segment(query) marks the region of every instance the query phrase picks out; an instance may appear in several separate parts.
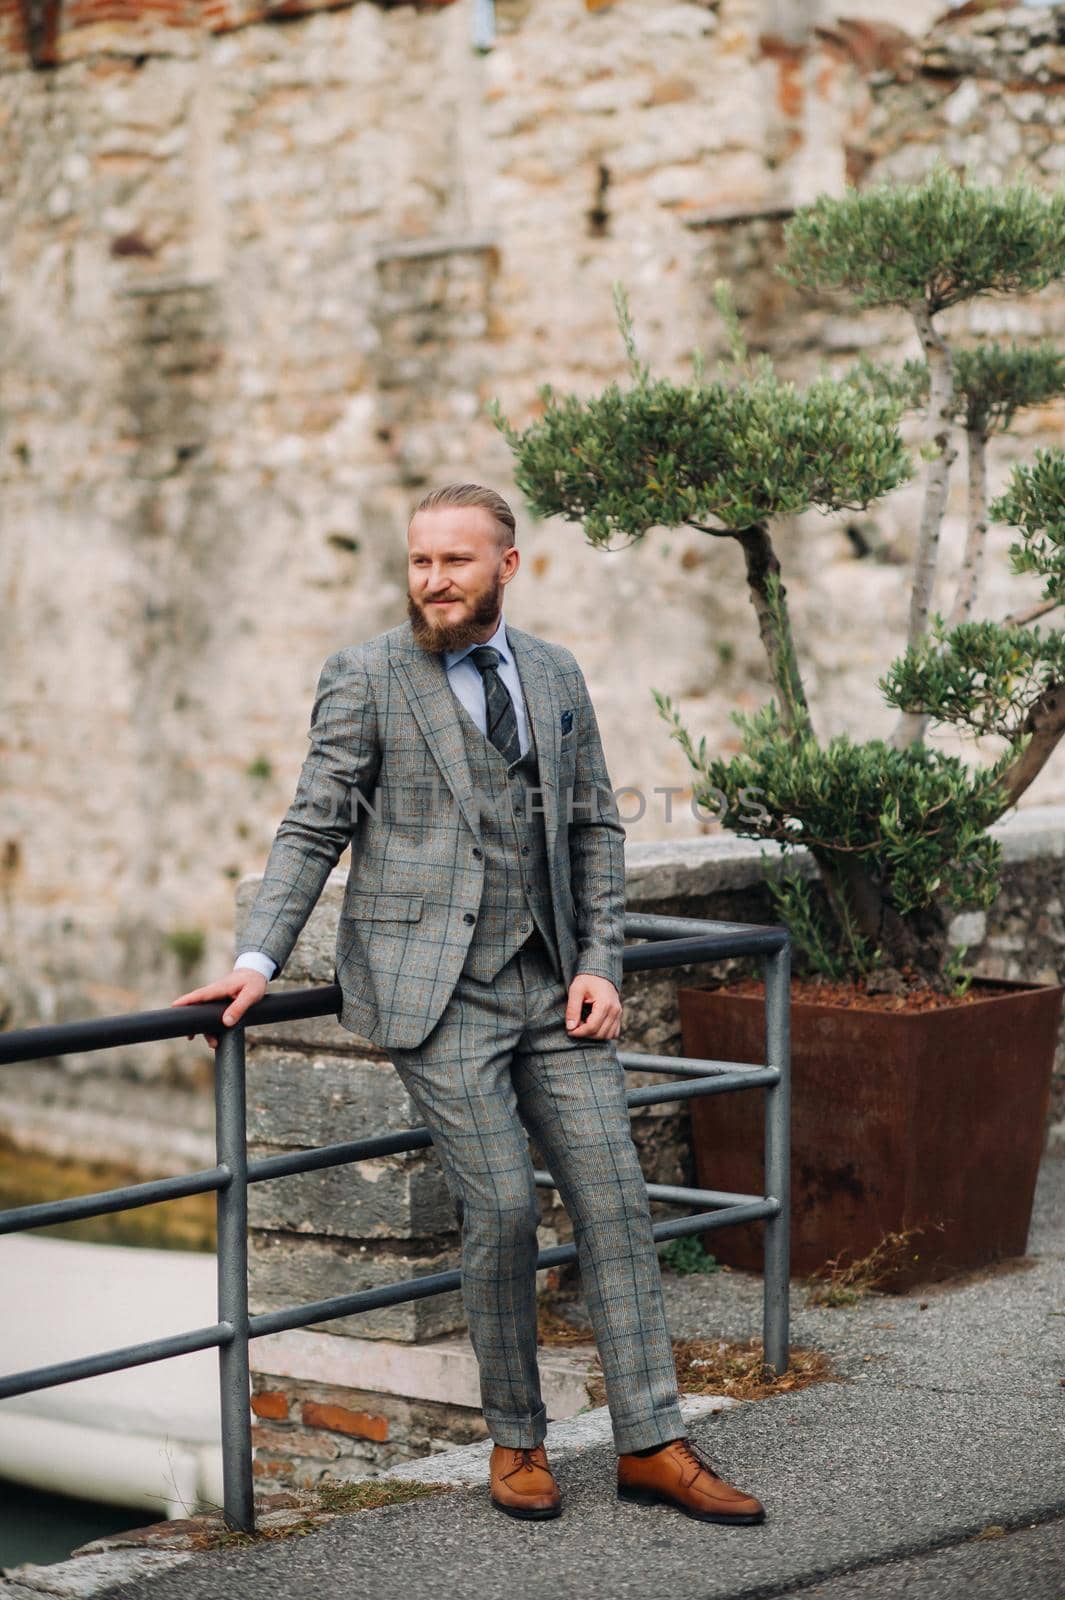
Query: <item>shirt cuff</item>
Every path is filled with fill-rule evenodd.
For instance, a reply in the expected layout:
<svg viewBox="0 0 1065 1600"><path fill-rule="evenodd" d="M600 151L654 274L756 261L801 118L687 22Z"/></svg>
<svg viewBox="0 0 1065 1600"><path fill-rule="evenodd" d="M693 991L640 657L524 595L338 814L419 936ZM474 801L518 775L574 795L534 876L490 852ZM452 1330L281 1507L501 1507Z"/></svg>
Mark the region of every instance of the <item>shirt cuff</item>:
<svg viewBox="0 0 1065 1600"><path fill-rule="evenodd" d="M276 970L276 963L267 954L260 952L250 951L239 954L234 963L235 968L249 968L258 972L269 982Z"/></svg>

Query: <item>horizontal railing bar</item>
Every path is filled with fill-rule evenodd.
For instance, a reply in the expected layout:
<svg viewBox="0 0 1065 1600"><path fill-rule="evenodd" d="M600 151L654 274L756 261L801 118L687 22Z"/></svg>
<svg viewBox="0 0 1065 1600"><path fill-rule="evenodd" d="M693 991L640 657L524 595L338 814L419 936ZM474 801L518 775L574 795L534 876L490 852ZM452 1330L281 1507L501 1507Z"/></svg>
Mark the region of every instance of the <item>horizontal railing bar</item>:
<svg viewBox="0 0 1065 1600"><path fill-rule="evenodd" d="M227 1002L222 1000L199 1005L162 1009L0 1032L0 1065L181 1037L188 1034L222 1032L221 1016ZM693 922L683 919L649 917L625 917L625 934L647 938L649 943L624 949L624 970L631 971L677 965L718 957L776 951L787 938L786 930L775 926L702 921ZM339 985L335 984L268 993L245 1015L245 1027L338 1014L343 1000Z"/></svg>
<svg viewBox="0 0 1065 1600"><path fill-rule="evenodd" d="M220 1189L230 1180L227 1169L221 1166L189 1174L163 1178L119 1189L16 1208L0 1213L0 1235L80 1220ZM428 1128L417 1128L329 1146L249 1160L248 1183L256 1183L431 1146L432 1140ZM628 1105L643 1105L777 1082L775 1070L741 1067L737 1076L721 1072L675 1085L650 1085L626 1092ZM674 1059L650 1057L650 1061Z"/></svg>
<svg viewBox="0 0 1065 1600"><path fill-rule="evenodd" d="M764 1063L753 1064L727 1061L646 1054L635 1052L619 1052L618 1060L626 1070L644 1070L686 1076L712 1076L724 1073L736 1073L746 1071L768 1070Z"/></svg>
<svg viewBox="0 0 1065 1600"><path fill-rule="evenodd" d="M0 1377L0 1399L6 1398L218 1346L233 1337L229 1325L220 1323L204 1328L19 1373ZM257 1314L250 1319L250 1337L261 1337L270 1333L294 1329L380 1307L432 1296L461 1287L461 1272L454 1269L275 1312ZM653 1225L654 1240L663 1241L717 1227L774 1216L779 1212L779 1204L771 1197L745 1199L742 1204ZM537 1269L576 1260L576 1246L563 1244L539 1253Z"/></svg>
<svg viewBox="0 0 1065 1600"><path fill-rule="evenodd" d="M417 1127L396 1133L302 1151L280 1154L276 1156L252 1158L248 1160L248 1182L252 1183L386 1155L405 1152L427 1147L433 1142L427 1127Z"/></svg>
<svg viewBox="0 0 1065 1600"><path fill-rule="evenodd" d="M142 1183L88 1195L32 1204L0 1212L0 1235L84 1219L221 1189L229 1183L231 1174L225 1166L220 1165L211 1169L146 1181Z"/></svg>
<svg viewBox="0 0 1065 1600"><path fill-rule="evenodd" d="M673 939L652 940L644 944L626 946L623 953L623 970L630 971L679 966L726 957L776 952L787 937L784 931L771 928L747 929L745 934L733 933L719 938L705 934Z"/></svg>
<svg viewBox="0 0 1065 1600"><path fill-rule="evenodd" d="M457 1269L424 1276L282 1310L257 1314L250 1318L250 1338L291 1330L449 1291L460 1287L461 1273ZM760 1198L743 1205L654 1224L653 1232L656 1242L700 1232L732 1223L745 1222L778 1215L779 1203L771 1198ZM577 1256L575 1245L569 1244L549 1248L538 1253L537 1270L575 1260Z"/></svg>
<svg viewBox="0 0 1065 1600"><path fill-rule="evenodd" d="M654 1226L655 1241L685 1236L702 1231L778 1216L780 1210L779 1202L774 1197L761 1197L741 1205L730 1206L690 1217L671 1220Z"/></svg>
<svg viewBox="0 0 1065 1600"><path fill-rule="evenodd" d="M779 1082L780 1074L775 1068L765 1068L687 1080L669 1085L649 1085L630 1090L625 1094L629 1107L669 1102L701 1096L775 1085Z"/></svg>
<svg viewBox="0 0 1065 1600"><path fill-rule="evenodd" d="M775 935L782 944L787 941L787 930L779 924L755 924L713 919L704 919L642 913L626 913L624 920L625 937L655 940L670 940L691 938L697 936L723 941L734 935L745 935L752 932Z"/></svg>
<svg viewBox="0 0 1065 1600"><path fill-rule="evenodd" d="M264 1181L426 1147L432 1143L431 1134L426 1127L417 1127L408 1131L304 1151L300 1151L250 1159L248 1165L248 1183ZM625 1100L629 1106L653 1104L738 1089L771 1085L779 1081L779 1074L772 1068L744 1068L734 1076L723 1073L687 1080L671 1085L649 1085L627 1091Z"/></svg>
<svg viewBox="0 0 1065 1600"><path fill-rule="evenodd" d="M219 1346L233 1338L232 1329L226 1323L218 1323L210 1326L94 1355L0 1377L0 1400L78 1380Z"/></svg>
<svg viewBox="0 0 1065 1600"><path fill-rule="evenodd" d="M40 1059L67 1053L99 1050L123 1045L152 1042L205 1032L219 1034L226 1030L220 1019L228 1001L220 1000L202 1004L168 1008L0 1033L0 1064ZM265 995L246 1016L245 1025L253 1021L258 1024L338 1014L342 996L338 985L333 984Z"/></svg>
<svg viewBox="0 0 1065 1600"><path fill-rule="evenodd" d="M758 1203L765 1197L753 1195L711 1190L705 1190L653 1183L646 1183L646 1189L649 1199L680 1204L690 1204L720 1207ZM534 1182L541 1187L556 1188L555 1180L549 1171L533 1169Z"/></svg>

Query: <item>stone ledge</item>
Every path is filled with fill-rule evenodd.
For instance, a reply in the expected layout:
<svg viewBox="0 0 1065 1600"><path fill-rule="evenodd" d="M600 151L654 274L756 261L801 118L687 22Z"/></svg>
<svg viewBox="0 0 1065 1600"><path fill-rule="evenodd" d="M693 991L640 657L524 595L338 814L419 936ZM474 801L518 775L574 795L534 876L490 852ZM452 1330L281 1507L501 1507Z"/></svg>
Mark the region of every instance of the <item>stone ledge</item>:
<svg viewBox="0 0 1065 1600"><path fill-rule="evenodd" d="M403 1464L380 1475L384 1478L404 1478L418 1481L463 1484L486 1484L488 1480L488 1463L493 1441L489 1439ZM548 1423L545 1446L552 1457L578 1453L613 1442L609 1407L601 1406L570 1418ZM725 1396L682 1395L680 1399L680 1410L685 1422L752 1403Z"/></svg>
<svg viewBox="0 0 1065 1600"><path fill-rule="evenodd" d="M0 1600L38 1600L42 1595L56 1600L86 1600L124 1583L152 1577L191 1559L188 1552L123 1548L75 1557L50 1565L28 1564L0 1570Z"/></svg>
<svg viewBox="0 0 1065 1600"><path fill-rule="evenodd" d="M761 852L778 857L785 855L783 847L721 832L696 839L638 842L626 846L626 888L629 901L640 904L751 887L764 881ZM1065 805L1034 805L1020 808L993 825L989 832L1002 843L1004 864L1030 860L1037 856L1065 857ZM805 875L813 876L817 868L805 848L791 852L792 863Z"/></svg>
<svg viewBox="0 0 1065 1600"><path fill-rule="evenodd" d="M640 905L753 887L764 881L761 853L778 858L786 854L780 845L721 832L692 839L630 842L626 846L626 889L629 902ZM1038 856L1065 857L1065 805L1025 805L999 821L988 831L1002 843L1004 864L1026 861ZM349 869L340 866L331 872L319 903L331 907L333 894L342 897ZM246 909L261 879L261 874L247 874L238 885L238 904ZM816 867L808 852L801 848L790 852L792 863L803 873L813 876Z"/></svg>
<svg viewBox="0 0 1065 1600"><path fill-rule="evenodd" d="M481 1404L477 1362L468 1337L453 1334L415 1345L375 1339L360 1339L293 1329L256 1339L251 1348L251 1367L257 1374L339 1387L468 1407L479 1412ZM570 1418L588 1404L585 1381L594 1361L594 1346L588 1345L586 1354L548 1346L537 1349L543 1396L550 1419Z"/></svg>

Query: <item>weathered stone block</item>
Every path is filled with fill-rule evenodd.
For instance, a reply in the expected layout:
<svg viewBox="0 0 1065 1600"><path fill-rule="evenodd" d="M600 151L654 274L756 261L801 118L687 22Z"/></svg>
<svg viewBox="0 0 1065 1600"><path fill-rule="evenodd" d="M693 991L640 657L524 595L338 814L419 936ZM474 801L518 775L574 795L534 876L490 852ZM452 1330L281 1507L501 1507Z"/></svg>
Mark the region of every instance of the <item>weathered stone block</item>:
<svg viewBox="0 0 1065 1600"><path fill-rule="evenodd" d="M260 1030L254 1028L248 1035L248 1062L262 1048L281 1048L355 1052L361 1057L387 1063L387 1055L368 1040L344 1027L333 1014L274 1023ZM272 980L269 992L275 994L308 986L308 979L290 982L285 978ZM330 983L332 976L332 965L328 972L313 981Z"/></svg>
<svg viewBox="0 0 1065 1600"><path fill-rule="evenodd" d="M257 1143L305 1148L367 1138L419 1125L420 1119L402 1082L389 1061L370 1061L350 1055L309 1054L292 1049L260 1046L249 1053L247 1075L247 1122L249 1139Z"/></svg>
<svg viewBox="0 0 1065 1600"><path fill-rule="evenodd" d="M429 1252L378 1250L351 1242L278 1232L253 1232L249 1238L249 1296L253 1313L274 1310L458 1268L459 1248ZM382 1307L347 1317L326 1320L314 1328L344 1336L418 1341L465 1327L465 1314L458 1290L394 1306Z"/></svg>
<svg viewBox="0 0 1065 1600"><path fill-rule="evenodd" d="M249 1221L252 1228L360 1239L400 1239L434 1237L454 1230L456 1214L435 1155L429 1151L425 1155L384 1157L293 1175L252 1185L249 1191ZM281 1153L272 1147L259 1145L250 1152L257 1157Z"/></svg>

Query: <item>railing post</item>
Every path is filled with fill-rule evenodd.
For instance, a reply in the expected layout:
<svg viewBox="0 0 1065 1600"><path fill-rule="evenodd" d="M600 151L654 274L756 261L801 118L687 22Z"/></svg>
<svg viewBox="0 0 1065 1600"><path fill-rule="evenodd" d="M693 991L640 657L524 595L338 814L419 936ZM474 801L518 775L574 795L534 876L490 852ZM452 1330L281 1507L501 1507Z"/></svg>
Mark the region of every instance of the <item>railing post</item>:
<svg viewBox="0 0 1065 1600"><path fill-rule="evenodd" d="M254 1511L250 1403L247 1214L248 1210L245 1063L245 1030L243 1024L222 1030L215 1056L216 1159L229 1170L229 1181L217 1191L217 1251L218 1321L232 1329L232 1337L219 1346L219 1360L224 1516L228 1528L254 1532Z"/></svg>
<svg viewBox="0 0 1065 1600"><path fill-rule="evenodd" d="M789 1016L790 974L790 941L786 940L778 950L764 959L765 983L766 1064L780 1072L779 1081L766 1089L764 1150L765 1194L779 1201L780 1211L765 1223L764 1253L763 1351L765 1364L779 1376L787 1370L789 1359L790 1189L790 1039Z"/></svg>

